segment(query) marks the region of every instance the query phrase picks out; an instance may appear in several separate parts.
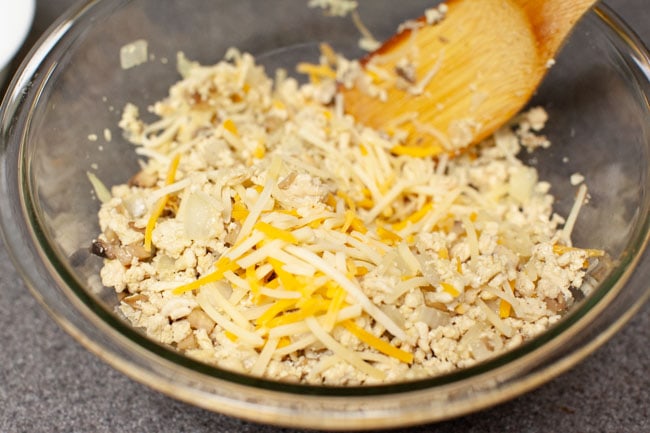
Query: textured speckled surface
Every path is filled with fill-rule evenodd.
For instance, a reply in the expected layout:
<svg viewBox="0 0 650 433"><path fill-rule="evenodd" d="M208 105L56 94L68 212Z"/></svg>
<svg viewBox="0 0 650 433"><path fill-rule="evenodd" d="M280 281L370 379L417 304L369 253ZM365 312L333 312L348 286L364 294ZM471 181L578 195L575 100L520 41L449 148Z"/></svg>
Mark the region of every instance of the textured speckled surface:
<svg viewBox="0 0 650 433"><path fill-rule="evenodd" d="M174 400L134 382L97 359L58 327L26 289L9 259L4 246L0 242L0 433L31 432L255 432L270 433L295 431L250 423L202 410ZM632 320L610 341L573 369L532 392L494 408L444 423L394 430L401 432L552 432L650 432L650 304L646 304ZM646 43L650 45L650 2L646 0L607 0L609 4L632 26ZM32 43L67 6L72 4L73 0L38 0L35 23L27 43Z"/></svg>

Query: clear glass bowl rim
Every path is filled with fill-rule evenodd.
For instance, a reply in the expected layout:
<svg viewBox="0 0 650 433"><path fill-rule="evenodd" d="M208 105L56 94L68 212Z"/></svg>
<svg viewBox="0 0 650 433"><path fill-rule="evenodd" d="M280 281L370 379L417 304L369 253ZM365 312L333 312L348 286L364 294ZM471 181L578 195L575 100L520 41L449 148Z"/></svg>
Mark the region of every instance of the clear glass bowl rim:
<svg viewBox="0 0 650 433"><path fill-rule="evenodd" d="M636 300L627 304L617 317L599 325L602 329L599 337L568 348L560 347L578 339L588 325L596 320L607 305L621 293L631 276L638 285L644 279L639 270L650 267L650 254L645 250L650 236L650 215L644 215L627 253L616 268L590 297L567 315L559 324L518 348L478 365L447 374L417 381L376 386L328 387L285 383L255 378L209 366L185 357L171 349L150 340L128 326L86 292L66 263L58 257L40 217L29 178L29 167L21 165L23 140L27 139L31 113L27 112L37 101L48 77L37 74L54 46L64 40L70 28L87 25L99 0L88 2L70 10L43 36L27 57L10 85L0 110L3 172L0 220L5 241L13 260L32 292L59 324L91 351L127 375L165 393L213 410L219 410L200 400L200 393L178 392L177 385L167 377L168 383L160 383L161 376L141 368L144 363L155 363L158 369L185 373L197 380L214 380L216 384L230 383L238 391L255 388L267 396L289 395L299 398L354 398L369 404L378 397L420 393L425 399L428 392L469 383L474 379L503 375L508 379L501 381L499 395L475 401L470 405L458 405L458 409L444 416L456 415L490 405L519 394L546 381L565 370L593 351L623 325L650 295L647 285ZM66 295L90 326L108 335L111 342L130 352L137 360L124 358L111 348L92 340L87 331L65 313L48 302L48 289L37 276L37 272L46 272ZM625 43L638 60L635 64L650 81L650 56L643 44L617 15L607 5L600 5L595 12L606 27ZM7 170L9 146L18 146L17 156L19 165L16 171ZM29 235L30 246L25 247L12 228L15 223L21 226L20 233ZM232 402L232 407L224 412L240 416L245 403ZM279 421L286 425L312 425L304 420L286 418ZM562 353L540 357L540 353L549 352L551 348ZM7 173L16 174L17 178L7 180ZM532 358L536 362L525 367ZM114 5L129 3L121 0ZM274 403L268 407L273 411ZM431 420L440 418L432 415Z"/></svg>

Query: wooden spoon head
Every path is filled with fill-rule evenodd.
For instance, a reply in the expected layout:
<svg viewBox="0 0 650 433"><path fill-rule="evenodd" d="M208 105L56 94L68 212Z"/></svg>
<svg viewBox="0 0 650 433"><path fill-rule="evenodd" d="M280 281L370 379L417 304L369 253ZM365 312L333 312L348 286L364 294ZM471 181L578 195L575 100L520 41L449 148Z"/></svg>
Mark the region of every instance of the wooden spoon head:
<svg viewBox="0 0 650 433"><path fill-rule="evenodd" d="M562 6L565 0L450 0L446 18L437 24L429 25L421 19L419 28L403 30L363 61L364 69L373 82L372 88L382 94L381 98L372 96L365 85L343 90L346 111L362 123L392 134L398 131L408 134L405 145L395 149L396 153L429 156L445 152L453 154L484 139L505 123L525 105L543 78L557 49L569 30L560 27L568 23L573 25L595 0L578 0L584 3L579 10ZM572 15L548 24L557 12L547 6L552 3L562 8L560 12ZM538 15L543 8L544 15Z"/></svg>

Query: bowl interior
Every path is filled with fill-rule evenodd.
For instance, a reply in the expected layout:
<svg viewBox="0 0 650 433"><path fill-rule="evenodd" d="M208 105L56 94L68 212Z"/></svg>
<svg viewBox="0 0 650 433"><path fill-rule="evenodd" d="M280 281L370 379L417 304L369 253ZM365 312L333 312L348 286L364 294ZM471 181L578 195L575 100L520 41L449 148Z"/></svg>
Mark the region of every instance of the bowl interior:
<svg viewBox="0 0 650 433"><path fill-rule="evenodd" d="M24 135L20 169L26 174L21 195L44 258L77 298L94 311L103 310L103 320L111 325L122 320L113 312L118 299L111 288L102 287L98 275L102 260L89 255L89 245L99 232L96 216L99 205L86 174L92 172L107 185L126 182L138 169L138 159L131 144L124 140L116 124L127 101L138 105L143 113L148 105L165 96L170 85L179 79L175 67L177 51L183 51L187 57L207 64L219 61L231 45L258 56L269 72L280 66L292 71L298 61L317 59L319 42L326 41L351 58L364 54L357 48L358 32L348 18L324 17L322 12L291 0L274 0L270 2L198 0L191 2L166 2L164 6L154 0L89 2L39 64L35 92ZM611 266L598 276L600 296L615 286L616 280L638 256L648 234L648 168L650 137L650 113L647 102L648 78L639 73L628 45L597 13L591 13L580 24L531 104L545 106L551 117L545 132L553 144L551 148L521 155L539 170L541 178L551 183L558 213L566 216L574 203L576 187L569 182L572 173L582 173L589 188L589 203L582 208L573 236L575 246L605 249L612 260ZM362 1L360 12L364 22L379 39L389 36L400 21L419 15L430 1L402 0L398 9L391 0ZM120 47L140 38L148 41L148 62L125 71L119 66ZM125 326L117 330L131 340L139 338ZM175 363L180 358L160 347L160 351ZM206 366L202 371L224 377L218 369ZM423 382L423 388L437 382Z"/></svg>

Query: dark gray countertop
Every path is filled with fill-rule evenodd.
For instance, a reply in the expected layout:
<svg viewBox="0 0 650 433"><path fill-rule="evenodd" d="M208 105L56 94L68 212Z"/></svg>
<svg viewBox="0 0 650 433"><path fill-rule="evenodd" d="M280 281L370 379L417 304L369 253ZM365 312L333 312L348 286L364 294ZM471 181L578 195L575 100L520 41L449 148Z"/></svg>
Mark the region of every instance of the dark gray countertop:
<svg viewBox="0 0 650 433"><path fill-rule="evenodd" d="M294 431L250 423L213 413L176 401L135 382L101 362L60 329L28 292L0 242L0 409L0 432L229 432L233 431L273 433ZM590 432L650 432L650 303L646 305L615 337L573 369L534 391L497 407L444 423L397 430L401 432ZM646 0L607 0L609 4L632 26L646 43L650 45L650 2ZM36 20L26 44L30 45L73 0L37 0Z"/></svg>

